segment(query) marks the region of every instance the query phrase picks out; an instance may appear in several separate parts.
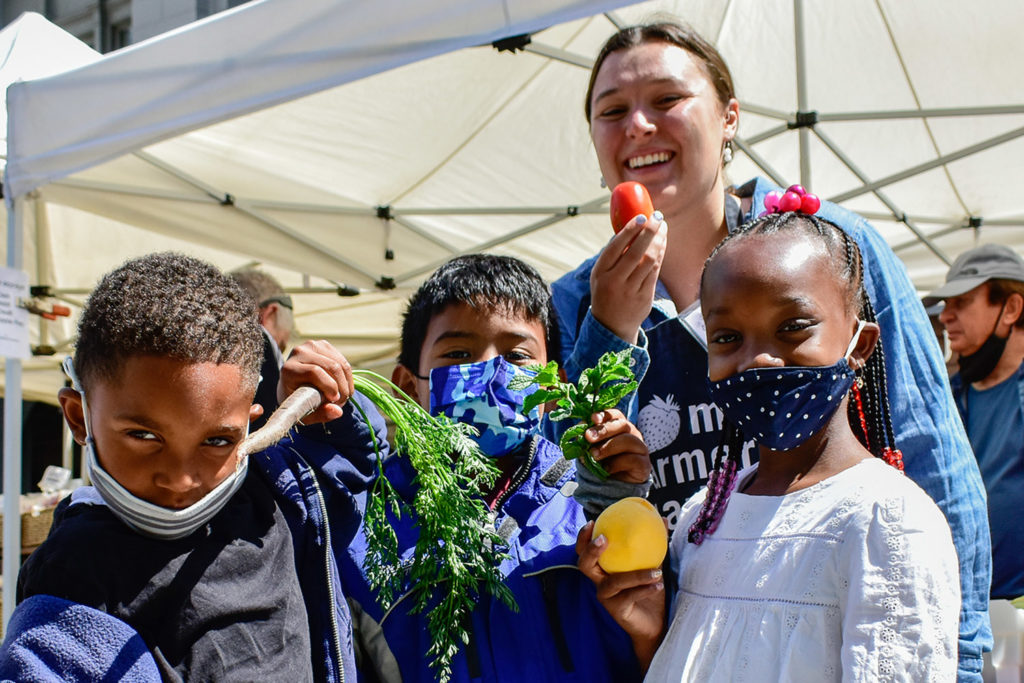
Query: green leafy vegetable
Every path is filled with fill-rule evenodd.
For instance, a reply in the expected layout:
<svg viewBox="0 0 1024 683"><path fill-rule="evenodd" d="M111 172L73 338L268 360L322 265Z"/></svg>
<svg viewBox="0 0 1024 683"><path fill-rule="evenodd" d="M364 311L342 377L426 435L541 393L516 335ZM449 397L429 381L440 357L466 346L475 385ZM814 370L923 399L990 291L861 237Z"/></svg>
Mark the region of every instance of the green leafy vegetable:
<svg viewBox="0 0 1024 683"><path fill-rule="evenodd" d="M565 459L578 459L589 470L602 479L608 479L608 473L590 454L591 446L584 436L585 431L592 425L591 418L595 413L616 407L623 398L636 389L637 383L630 368L630 348L617 352L608 352L601 357L595 367L583 371L577 383L561 382L558 373L558 364L554 360L543 366L530 366L538 374L533 377L523 374L518 375L509 382L509 389L520 391L535 383L541 388L525 399L522 412L527 413L536 406L557 400L557 409L548 415L552 421L571 419L581 422L566 431L559 442Z"/></svg>
<svg viewBox="0 0 1024 683"><path fill-rule="evenodd" d="M497 549L501 543L480 492L492 487L500 473L493 460L483 455L473 438L474 428L442 416L432 416L388 380L368 370L353 370L355 388L364 395L395 425L394 439L396 450L410 461L416 473L414 481L418 486L411 508L420 531L410 565L402 567L396 534L388 520L389 511L395 518L410 512L385 476L378 456L378 477L368 498L364 524L369 549L363 565L371 585L379 593L383 608L388 610L402 590L404 577L408 574L414 613L427 610L427 622L432 642L428 654L441 682L451 677L451 663L461 644L468 643L470 615L481 593L488 593L515 610L516 604L497 567L504 556ZM387 386L401 396L397 398L377 383ZM374 450L381 455L373 430Z"/></svg>

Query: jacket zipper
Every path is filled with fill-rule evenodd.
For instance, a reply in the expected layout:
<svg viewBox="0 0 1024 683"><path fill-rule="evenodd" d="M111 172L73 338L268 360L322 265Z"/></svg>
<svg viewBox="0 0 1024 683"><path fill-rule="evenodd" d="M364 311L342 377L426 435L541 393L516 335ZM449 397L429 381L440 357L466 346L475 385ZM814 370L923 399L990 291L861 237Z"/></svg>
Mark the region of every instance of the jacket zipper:
<svg viewBox="0 0 1024 683"><path fill-rule="evenodd" d="M517 471L506 490L493 502L492 511L499 515L502 506L516 491L525 481L531 469L533 463L536 458L538 436L532 437L527 459Z"/></svg>
<svg viewBox="0 0 1024 683"><path fill-rule="evenodd" d="M340 632L335 611L335 595L331 578L331 557L332 549L330 529L326 506L315 471L296 449L291 448L291 450L305 467L310 471L319 509L323 520L325 545L324 562L325 577L330 607L329 611L332 640L335 652L337 671L340 683L345 683L344 665L342 657Z"/></svg>

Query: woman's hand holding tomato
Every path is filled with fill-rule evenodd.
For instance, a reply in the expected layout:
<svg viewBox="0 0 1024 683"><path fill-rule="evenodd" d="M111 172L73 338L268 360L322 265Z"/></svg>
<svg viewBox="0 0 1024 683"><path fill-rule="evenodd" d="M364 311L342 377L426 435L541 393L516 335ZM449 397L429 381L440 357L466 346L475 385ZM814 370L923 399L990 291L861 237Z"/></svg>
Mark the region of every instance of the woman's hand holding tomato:
<svg viewBox="0 0 1024 683"><path fill-rule="evenodd" d="M591 312L597 320L624 341L636 343L640 326L650 311L667 243L667 226L659 212L654 211L649 219L641 215L634 215L606 246L598 258L591 272Z"/></svg>
<svg viewBox="0 0 1024 683"><path fill-rule="evenodd" d="M613 618L631 637L634 649L642 667L646 670L664 636L667 610L662 570L642 570L612 574L606 572L598 565L598 559L608 545L603 536L593 539L592 534L594 523L590 522L580 530L576 544L579 570L594 582L598 599Z"/></svg>
<svg viewBox="0 0 1024 683"><path fill-rule="evenodd" d="M610 201L610 216L614 232L619 233L634 216L642 215L646 218L650 218L654 211L653 203L645 186L639 182L627 181L618 184L613 190Z"/></svg>

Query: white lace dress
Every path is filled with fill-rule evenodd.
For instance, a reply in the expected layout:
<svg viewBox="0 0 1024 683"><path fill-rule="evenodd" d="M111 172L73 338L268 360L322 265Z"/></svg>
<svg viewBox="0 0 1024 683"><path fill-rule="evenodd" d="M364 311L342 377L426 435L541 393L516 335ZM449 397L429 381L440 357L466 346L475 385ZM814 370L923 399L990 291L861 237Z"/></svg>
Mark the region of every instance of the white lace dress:
<svg viewBox="0 0 1024 683"><path fill-rule="evenodd" d="M705 494L699 493L686 503L670 546L672 565L680 579L670 615L670 627L647 675L646 681L874 681L953 681L956 675L958 622L960 606L958 563L948 526L936 505L915 483L879 459L868 459L818 484L786 496L754 496L733 492L718 529L697 547L685 538ZM740 484L757 469L755 464L739 473Z"/></svg>

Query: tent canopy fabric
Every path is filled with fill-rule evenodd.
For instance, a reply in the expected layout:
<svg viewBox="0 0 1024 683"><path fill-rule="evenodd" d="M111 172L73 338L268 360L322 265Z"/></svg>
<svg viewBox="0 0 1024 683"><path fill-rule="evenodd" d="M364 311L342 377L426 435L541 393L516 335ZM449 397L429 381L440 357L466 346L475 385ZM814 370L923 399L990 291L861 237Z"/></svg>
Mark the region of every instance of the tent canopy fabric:
<svg viewBox="0 0 1024 683"><path fill-rule="evenodd" d="M1 78L6 88L7 146L4 192L9 218L7 263L28 270L32 284L49 286L54 295L79 304L98 277L131 256L171 247L231 268L257 261L294 290L299 334L333 340L355 365L387 369L394 361L402 300L426 275L452 255L483 250L519 256L553 279L596 252L609 237L606 202L581 109L589 66L601 43L618 27L664 11L687 20L718 46L731 66L741 105L739 152L728 173L739 182L759 173L786 185L796 181L869 217L903 259L921 291L940 283L951 259L980 240L1024 246L1024 82L1018 71L1024 60L1024 4L1015 0L933 0L926 5L892 0L661 0L612 11L622 0L259 0L99 58L46 29L27 41L30 17L0 32ZM4 419L5 545L18 548L17 501L21 446L18 396L54 398L63 382L55 362L46 358L6 362ZM71 322L39 322L34 341L64 355L73 343ZM4 622L13 608L17 555L4 558Z"/></svg>
<svg viewBox="0 0 1024 683"><path fill-rule="evenodd" d="M590 62L615 27L666 12L686 19L717 44L731 66L741 102L740 141L729 175L738 182L759 173L785 184L801 181L820 196L834 198L869 217L895 247L922 291L940 283L950 260L979 240L1024 245L1024 211L1015 189L1024 171L1024 83L1016 72L1024 50L1014 31L1024 23L1024 4L991 0L976 6L943 0L921 7L892 0L805 3L800 0L666 0L608 11L616 2L439 0L431 3L260 0L45 78L16 82L9 90L6 201L23 201L26 230L43 223L46 230L25 240L32 279L79 302L98 276L127 257L162 247L189 251L229 268L251 262L266 264L296 295L298 329L302 336L331 338L356 364L387 370L395 359L398 322L404 299L435 267L455 254L484 250L520 256L554 279L597 251L609 235L606 199L581 108ZM499 51L490 42L531 32L519 49ZM344 299L333 294L339 284L362 293ZM72 330L51 333L66 349Z"/></svg>

